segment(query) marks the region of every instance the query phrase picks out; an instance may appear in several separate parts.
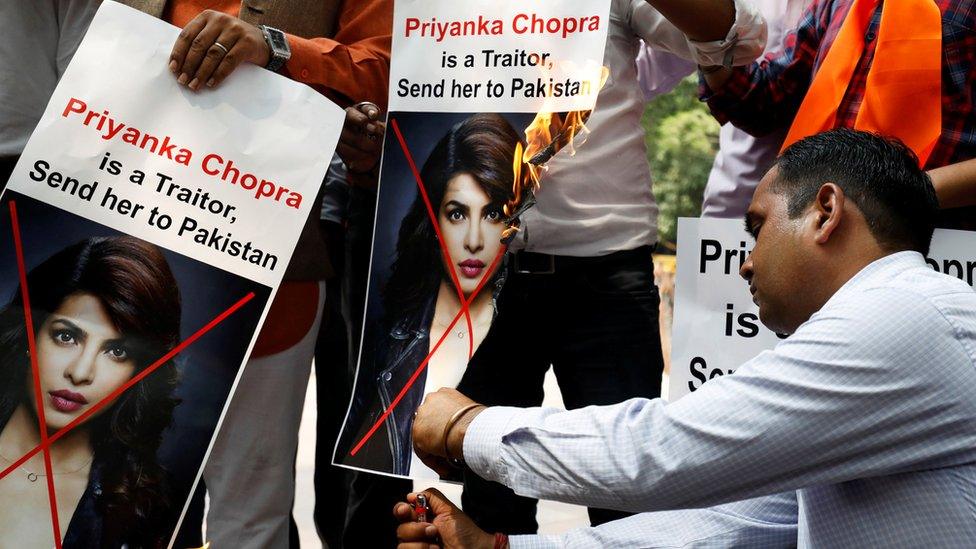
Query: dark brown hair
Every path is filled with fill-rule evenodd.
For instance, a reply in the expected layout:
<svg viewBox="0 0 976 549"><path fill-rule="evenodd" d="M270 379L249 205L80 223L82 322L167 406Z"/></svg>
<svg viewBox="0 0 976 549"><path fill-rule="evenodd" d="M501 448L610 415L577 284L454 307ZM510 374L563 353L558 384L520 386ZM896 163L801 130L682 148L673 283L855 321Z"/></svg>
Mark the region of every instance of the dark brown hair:
<svg viewBox="0 0 976 549"><path fill-rule="evenodd" d="M49 316L71 295L83 293L98 297L118 331L124 334L138 373L176 346L180 337L181 300L176 281L163 254L157 247L131 236L90 238L61 250L31 270L27 276L34 330L38 330ZM169 532L162 531L170 526L170 496L165 472L157 462L156 453L178 400L172 395L179 377L171 360L128 390L103 413L90 421L94 451L93 471L100 471L102 492L95 503L102 516L102 545L117 546L126 543L135 547L166 546ZM5 424L17 406L27 401L25 392L30 366L26 356L27 340L20 288L0 314L0 424Z"/></svg>
<svg viewBox="0 0 976 549"><path fill-rule="evenodd" d="M476 114L454 125L435 146L421 170L421 178L436 214L446 192L448 182L458 174L466 173L474 178L493 204L497 204L499 208L512 198L514 177L513 160L516 147L521 138L504 117L493 114ZM445 275L436 233L423 200L419 194L401 223L395 257L389 280L383 291L384 310L389 322L417 311L435 294L438 286Z"/></svg>

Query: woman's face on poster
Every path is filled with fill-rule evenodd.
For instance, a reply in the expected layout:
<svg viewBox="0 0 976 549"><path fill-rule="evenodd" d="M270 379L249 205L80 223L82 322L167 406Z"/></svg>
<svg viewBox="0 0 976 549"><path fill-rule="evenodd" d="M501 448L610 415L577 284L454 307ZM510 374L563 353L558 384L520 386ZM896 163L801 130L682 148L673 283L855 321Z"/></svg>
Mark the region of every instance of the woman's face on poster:
<svg viewBox="0 0 976 549"><path fill-rule="evenodd" d="M466 173L461 173L449 179L438 215L440 228L453 264L447 266L445 257L445 270L453 269L459 279L461 290L466 296L472 293L484 277L494 273L485 274L502 246L501 240L504 227L502 205L491 202L489 196L472 176Z"/></svg>
<svg viewBox="0 0 976 549"><path fill-rule="evenodd" d="M126 339L116 328L101 300L90 293L77 293L68 296L46 320L37 332L36 344L43 410L48 428L54 430L62 428L131 379L136 369L136 364L130 353ZM37 407L32 376L27 376L28 395L36 413Z"/></svg>

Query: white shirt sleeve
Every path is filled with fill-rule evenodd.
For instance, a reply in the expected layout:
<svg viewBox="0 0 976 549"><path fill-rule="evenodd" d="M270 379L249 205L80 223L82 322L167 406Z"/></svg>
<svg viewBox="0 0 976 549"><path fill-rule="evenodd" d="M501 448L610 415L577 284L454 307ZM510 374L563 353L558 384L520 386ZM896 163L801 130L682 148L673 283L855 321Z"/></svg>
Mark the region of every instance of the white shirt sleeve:
<svg viewBox="0 0 976 549"><path fill-rule="evenodd" d="M647 548L680 548L693 549L739 547L783 549L797 544L797 500L795 492L790 492L732 503L707 509L698 509L644 513L595 527L575 529L560 535L514 536L509 539L512 549L600 548L607 549L642 547Z"/></svg>
<svg viewBox="0 0 976 549"><path fill-rule="evenodd" d="M730 64L735 66L748 65L761 55L765 47L767 35L766 21L756 7L747 0L735 0L735 20L727 35L722 41L700 42L689 39L684 33L672 24L659 12L644 0L619 0L630 2L630 27L652 48L667 51L705 66Z"/></svg>
<svg viewBox="0 0 976 549"><path fill-rule="evenodd" d="M464 457L473 471L487 479L499 481L522 495L636 512L703 507L816 485L976 461L976 434L969 424L976 415L976 369L963 340L955 338L953 327L935 306L904 289L878 288L846 296L817 313L791 337L745 364L733 375L710 381L697 391L673 403L636 398L617 405L574 410L491 408L476 416L464 440Z"/></svg>
<svg viewBox="0 0 976 549"><path fill-rule="evenodd" d="M683 78L697 72L697 66L691 61L667 52L650 48L642 42L636 60L638 81L645 100L649 101L655 97L670 92Z"/></svg>

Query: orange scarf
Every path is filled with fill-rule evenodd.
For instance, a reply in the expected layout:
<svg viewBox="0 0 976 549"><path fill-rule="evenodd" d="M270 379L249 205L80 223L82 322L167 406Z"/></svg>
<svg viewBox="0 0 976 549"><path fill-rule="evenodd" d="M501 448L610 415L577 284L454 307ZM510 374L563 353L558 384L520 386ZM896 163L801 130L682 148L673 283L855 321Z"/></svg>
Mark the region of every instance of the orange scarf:
<svg viewBox="0 0 976 549"><path fill-rule="evenodd" d="M864 96L856 118L855 129L875 132L899 138L919 156L920 165L924 166L941 133L941 56L942 36L941 11L933 0L889 0L884 3L874 59L868 73ZM803 138L835 127L837 112L848 88L855 69L864 51L864 33L880 0L855 0L835 40L813 80L790 129L783 148Z"/></svg>

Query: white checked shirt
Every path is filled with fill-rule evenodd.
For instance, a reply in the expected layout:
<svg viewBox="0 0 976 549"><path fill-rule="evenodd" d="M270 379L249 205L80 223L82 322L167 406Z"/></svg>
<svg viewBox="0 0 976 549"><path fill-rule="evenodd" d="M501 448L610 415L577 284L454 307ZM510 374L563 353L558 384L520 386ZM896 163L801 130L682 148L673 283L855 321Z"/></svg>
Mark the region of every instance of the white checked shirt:
<svg viewBox="0 0 976 549"><path fill-rule="evenodd" d="M792 336L743 365L734 375L712 380L697 391L673 403L635 398L619 405L575 410L490 408L478 416L467 431L463 451L468 465L481 476L507 484L520 494L585 505L650 513L560 536L512 537L512 547L898 547L951 548L976 547L976 293L961 281L931 271L917 252L900 252L871 263L848 282Z"/></svg>

